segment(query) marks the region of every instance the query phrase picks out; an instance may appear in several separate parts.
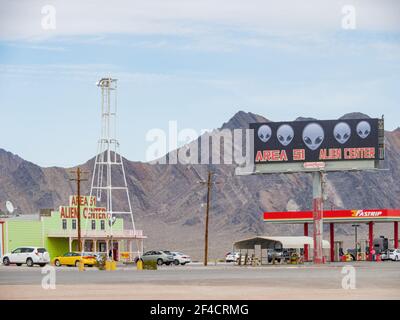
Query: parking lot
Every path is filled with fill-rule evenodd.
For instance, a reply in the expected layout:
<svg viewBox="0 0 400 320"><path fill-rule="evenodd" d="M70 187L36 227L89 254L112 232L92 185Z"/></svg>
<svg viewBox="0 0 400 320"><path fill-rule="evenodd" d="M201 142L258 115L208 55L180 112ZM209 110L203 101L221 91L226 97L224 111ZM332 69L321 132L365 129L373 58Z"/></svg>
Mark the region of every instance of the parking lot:
<svg viewBox="0 0 400 320"><path fill-rule="evenodd" d="M139 271L133 266L121 266L115 271L101 271L94 268L87 268L82 273L73 267L65 267L55 268L55 289L43 289L42 284L43 276L41 267L0 266L0 299L166 299L400 299L400 262L375 262L332 263L320 266L307 265L272 265L257 267L242 267L224 263L205 267L200 264L193 263L185 266L164 266L155 271L145 270ZM355 274L354 282L348 282L349 270Z"/></svg>

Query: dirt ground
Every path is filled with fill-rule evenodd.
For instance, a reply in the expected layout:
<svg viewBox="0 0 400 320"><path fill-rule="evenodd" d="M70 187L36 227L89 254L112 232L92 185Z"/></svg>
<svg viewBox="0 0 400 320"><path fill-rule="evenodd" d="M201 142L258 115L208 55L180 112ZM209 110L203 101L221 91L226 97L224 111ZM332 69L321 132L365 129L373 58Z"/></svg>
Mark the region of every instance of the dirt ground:
<svg viewBox="0 0 400 320"><path fill-rule="evenodd" d="M1 286L0 299L21 299L25 300L34 299L54 299L61 300L76 299L80 300L85 299L95 300L104 299L117 299L121 300L130 299L161 300L167 299L178 300L188 300L239 299L249 300L310 299L399 299L399 289L375 289L372 295L370 289L357 289L344 291L343 289L328 289L298 288L294 289L290 287L272 288L264 287L242 286L226 287L222 286L154 285L110 285L60 285L54 290L44 290L38 286L30 285L26 286L16 285Z"/></svg>

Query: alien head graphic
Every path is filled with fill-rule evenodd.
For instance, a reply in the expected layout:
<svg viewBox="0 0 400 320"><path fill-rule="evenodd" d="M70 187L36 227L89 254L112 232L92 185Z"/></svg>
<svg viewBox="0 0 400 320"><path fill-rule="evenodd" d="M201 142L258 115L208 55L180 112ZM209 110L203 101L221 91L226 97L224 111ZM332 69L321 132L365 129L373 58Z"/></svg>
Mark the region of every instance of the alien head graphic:
<svg viewBox="0 0 400 320"><path fill-rule="evenodd" d="M333 134L336 140L341 144L342 144L346 143L349 139L351 135L351 129L349 125L345 122L340 122L336 124L333 131Z"/></svg>
<svg viewBox="0 0 400 320"><path fill-rule="evenodd" d="M310 123L304 128L302 136L304 142L310 150L315 150L319 148L319 147L322 143L324 139L324 132L322 126L317 123Z"/></svg>
<svg viewBox="0 0 400 320"><path fill-rule="evenodd" d="M280 126L277 131L277 138L280 143L284 146L286 146L290 144L294 137L294 132L293 128L290 125L284 124Z"/></svg>
<svg viewBox="0 0 400 320"><path fill-rule="evenodd" d="M258 136L261 141L265 143L270 139L272 135L272 131L270 127L267 125L263 125L259 127L258 132Z"/></svg>
<svg viewBox="0 0 400 320"><path fill-rule="evenodd" d="M369 135L371 131L371 127L369 123L366 121L362 121L358 123L356 129L357 133L360 138L365 139Z"/></svg>

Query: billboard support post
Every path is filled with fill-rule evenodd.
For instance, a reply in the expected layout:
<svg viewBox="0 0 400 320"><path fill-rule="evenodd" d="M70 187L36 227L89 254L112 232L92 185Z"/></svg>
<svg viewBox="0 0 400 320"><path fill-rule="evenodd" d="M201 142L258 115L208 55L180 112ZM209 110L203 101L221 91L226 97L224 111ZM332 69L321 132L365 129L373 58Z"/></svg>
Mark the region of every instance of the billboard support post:
<svg viewBox="0 0 400 320"><path fill-rule="evenodd" d="M394 248L397 249L398 249L399 241L398 226L398 222L396 222L398 221L394 222Z"/></svg>
<svg viewBox="0 0 400 320"><path fill-rule="evenodd" d="M322 183L322 172L318 171L313 173L313 242L314 246L313 251L313 262L316 264L322 264L323 262L322 240L323 236L323 206Z"/></svg>

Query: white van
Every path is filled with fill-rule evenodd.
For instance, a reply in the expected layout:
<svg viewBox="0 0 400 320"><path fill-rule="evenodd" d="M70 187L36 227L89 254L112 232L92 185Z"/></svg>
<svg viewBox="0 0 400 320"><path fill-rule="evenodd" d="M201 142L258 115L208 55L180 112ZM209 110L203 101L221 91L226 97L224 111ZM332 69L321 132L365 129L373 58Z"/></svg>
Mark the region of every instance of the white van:
<svg viewBox="0 0 400 320"><path fill-rule="evenodd" d="M41 247L31 247L25 246L27 247L19 247L14 250L10 253L7 253L3 256L2 261L5 266L12 264L16 264L18 266L25 264L30 267L36 264L42 267L49 263L50 263L50 258L48 253L46 249Z"/></svg>

